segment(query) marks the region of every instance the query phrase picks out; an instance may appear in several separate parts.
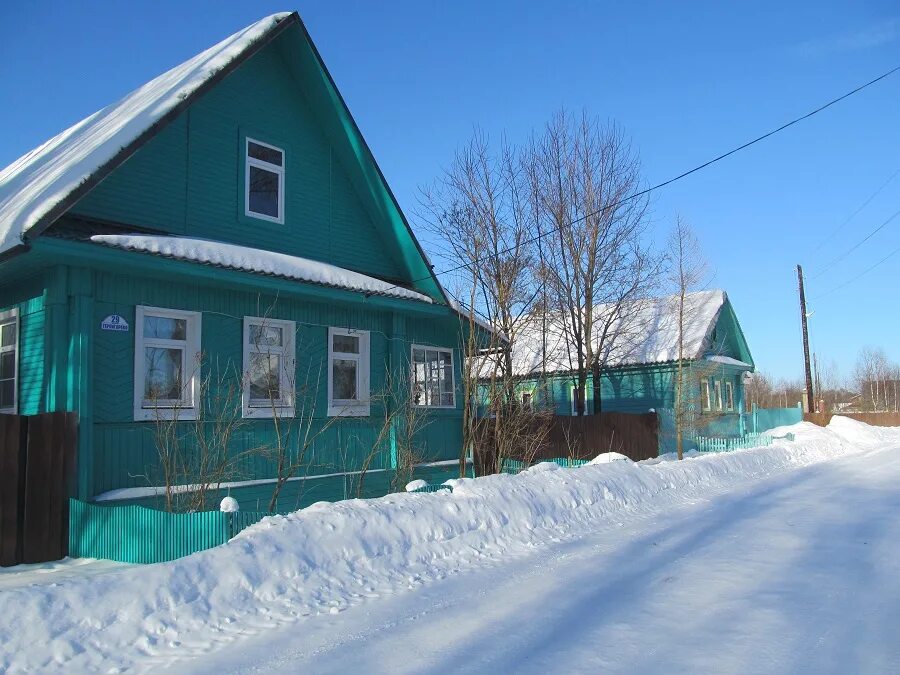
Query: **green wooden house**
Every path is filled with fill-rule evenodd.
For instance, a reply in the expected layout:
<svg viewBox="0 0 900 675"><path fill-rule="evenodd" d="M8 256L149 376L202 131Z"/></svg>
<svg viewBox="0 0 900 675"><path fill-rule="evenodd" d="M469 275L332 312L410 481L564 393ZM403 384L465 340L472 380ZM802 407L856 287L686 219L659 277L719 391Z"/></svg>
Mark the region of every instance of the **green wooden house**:
<svg viewBox="0 0 900 675"><path fill-rule="evenodd" d="M0 173L0 412L23 415L62 410L79 413L77 496L84 500L140 497L153 502L162 483L159 429L176 429L184 441L196 426L215 431L217 418L236 417L230 444L242 458L227 488L247 508L266 508L275 469L270 449L291 420L306 419L317 432L300 468L282 493L279 509L357 494L360 475L367 475L364 494L386 493L399 458L400 416L391 414L405 399L418 417L415 442L418 477L457 476L461 442L460 347L466 327L444 292L298 14L270 15L169 71L29 152ZM296 454L302 432L294 427L290 441Z"/></svg>
<svg viewBox="0 0 900 675"><path fill-rule="evenodd" d="M695 411L696 432L711 435L739 436L744 434L744 383L754 368L753 359L733 306L724 290L693 292L687 296L684 331L684 361L687 404ZM644 413L655 410L661 417L660 450L665 452L675 443L668 412L674 407L678 353L677 304L672 296L636 302L635 308L610 326L610 333L619 333L617 340L607 340L606 366L601 372L601 410L607 412ZM577 415L576 380L573 365L573 350L569 350L565 327L561 322L543 322L537 317L513 345L513 365L519 381L518 390L524 404L549 407L558 415ZM586 388L584 409L587 415L593 410L594 386L589 374ZM604 305L594 309L597 317L605 316Z"/></svg>

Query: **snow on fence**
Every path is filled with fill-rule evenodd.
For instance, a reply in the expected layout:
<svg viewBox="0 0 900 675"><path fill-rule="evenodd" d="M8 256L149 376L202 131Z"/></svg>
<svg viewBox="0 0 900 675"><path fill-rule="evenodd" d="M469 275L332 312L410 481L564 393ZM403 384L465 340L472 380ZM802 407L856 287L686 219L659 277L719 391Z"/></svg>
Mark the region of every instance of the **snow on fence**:
<svg viewBox="0 0 900 675"><path fill-rule="evenodd" d="M69 556L99 558L131 563L152 563L169 561L225 543L243 529L272 514L267 512L240 511L236 512L206 511L187 513L172 513L135 505L120 505L112 506L91 504L70 498L69 519Z"/></svg>
<svg viewBox="0 0 900 675"><path fill-rule="evenodd" d="M749 434L739 437L708 437L698 436L692 439L697 451L704 452L725 452L740 449L744 449L760 447L765 447L771 445L775 439L771 434ZM791 441L795 440L793 434L788 433L783 438Z"/></svg>

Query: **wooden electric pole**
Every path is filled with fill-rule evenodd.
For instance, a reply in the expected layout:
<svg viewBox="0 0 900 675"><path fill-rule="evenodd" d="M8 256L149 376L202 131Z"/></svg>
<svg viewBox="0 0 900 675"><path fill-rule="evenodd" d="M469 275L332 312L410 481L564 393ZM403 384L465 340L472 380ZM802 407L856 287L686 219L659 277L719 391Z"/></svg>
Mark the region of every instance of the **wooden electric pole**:
<svg viewBox="0 0 900 675"><path fill-rule="evenodd" d="M806 395L807 411L811 413L815 411L813 385L810 358L808 333L807 322L807 313L803 277L802 266L797 264L802 331L803 348L805 365Z"/></svg>

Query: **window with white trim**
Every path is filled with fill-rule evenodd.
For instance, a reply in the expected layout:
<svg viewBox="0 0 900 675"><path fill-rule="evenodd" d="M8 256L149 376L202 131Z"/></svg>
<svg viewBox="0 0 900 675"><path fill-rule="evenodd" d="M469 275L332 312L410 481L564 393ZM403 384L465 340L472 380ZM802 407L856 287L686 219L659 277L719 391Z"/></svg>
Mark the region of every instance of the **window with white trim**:
<svg viewBox="0 0 900 675"><path fill-rule="evenodd" d="M295 322L255 317L245 317L243 329L243 367L244 373L242 399L243 417L253 417L294 416L295 354Z"/></svg>
<svg viewBox="0 0 900 675"><path fill-rule="evenodd" d="M575 384L571 385L570 393L571 415L576 416L578 415L577 406L577 388ZM588 395L587 384L584 390L584 415L590 415L592 412L591 408L588 404Z"/></svg>
<svg viewBox="0 0 900 675"><path fill-rule="evenodd" d="M0 312L0 413L10 413L15 414L17 410L18 370L18 314L16 309Z"/></svg>
<svg viewBox="0 0 900 675"><path fill-rule="evenodd" d="M135 420L174 419L196 419L200 402L200 345L201 313L171 309L137 306L135 324L135 375L134 408Z"/></svg>
<svg viewBox="0 0 900 675"><path fill-rule="evenodd" d="M282 149L247 137L246 141L245 154L245 215L266 220L278 223L284 223L285 154Z"/></svg>
<svg viewBox="0 0 900 675"><path fill-rule="evenodd" d="M727 411L735 411L734 400L734 394L733 383L729 381L725 381L725 402Z"/></svg>
<svg viewBox="0 0 900 675"><path fill-rule="evenodd" d="M723 404L721 382L720 380L714 380L713 387L715 408L718 412L723 410Z"/></svg>
<svg viewBox="0 0 900 675"><path fill-rule="evenodd" d="M533 401L533 390L523 390L521 393L521 402L523 410L528 411L532 411Z"/></svg>
<svg viewBox="0 0 900 675"><path fill-rule="evenodd" d="M700 386L701 408L704 411L711 411L710 400L710 389L709 380L705 378L700 380Z"/></svg>
<svg viewBox="0 0 900 675"><path fill-rule="evenodd" d="M328 416L368 416L370 412L369 372L370 354L370 332L330 327L328 334Z"/></svg>
<svg viewBox="0 0 900 675"><path fill-rule="evenodd" d="M414 404L421 407L442 408L455 408L455 376L453 364L453 350L419 345L412 345L412 395Z"/></svg>

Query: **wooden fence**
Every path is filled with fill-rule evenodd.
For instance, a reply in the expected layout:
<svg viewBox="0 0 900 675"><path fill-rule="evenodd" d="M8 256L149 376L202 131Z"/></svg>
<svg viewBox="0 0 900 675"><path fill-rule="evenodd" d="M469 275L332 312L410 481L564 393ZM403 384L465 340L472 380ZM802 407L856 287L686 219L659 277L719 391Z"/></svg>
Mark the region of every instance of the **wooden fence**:
<svg viewBox="0 0 900 675"><path fill-rule="evenodd" d="M873 426L896 427L900 427L900 413L894 412L870 412L868 413L804 413L803 417L804 421L808 421L820 426L826 426L835 415L851 418L868 424Z"/></svg>
<svg viewBox="0 0 900 675"><path fill-rule="evenodd" d="M0 566L59 560L68 554L68 512L69 498L74 489L77 436L77 414L58 412L32 416L0 415Z"/></svg>
<svg viewBox="0 0 900 675"><path fill-rule="evenodd" d="M537 461L556 458L591 459L604 452L617 452L637 461L658 456L659 421L656 413L633 414L613 412L607 412L599 415L575 416L555 416L548 422L539 422L535 424L550 423L547 439L537 451L534 458L515 456L506 459ZM476 462L476 472L480 475L490 472L497 464L493 461L496 451L489 424L476 440L475 456Z"/></svg>

